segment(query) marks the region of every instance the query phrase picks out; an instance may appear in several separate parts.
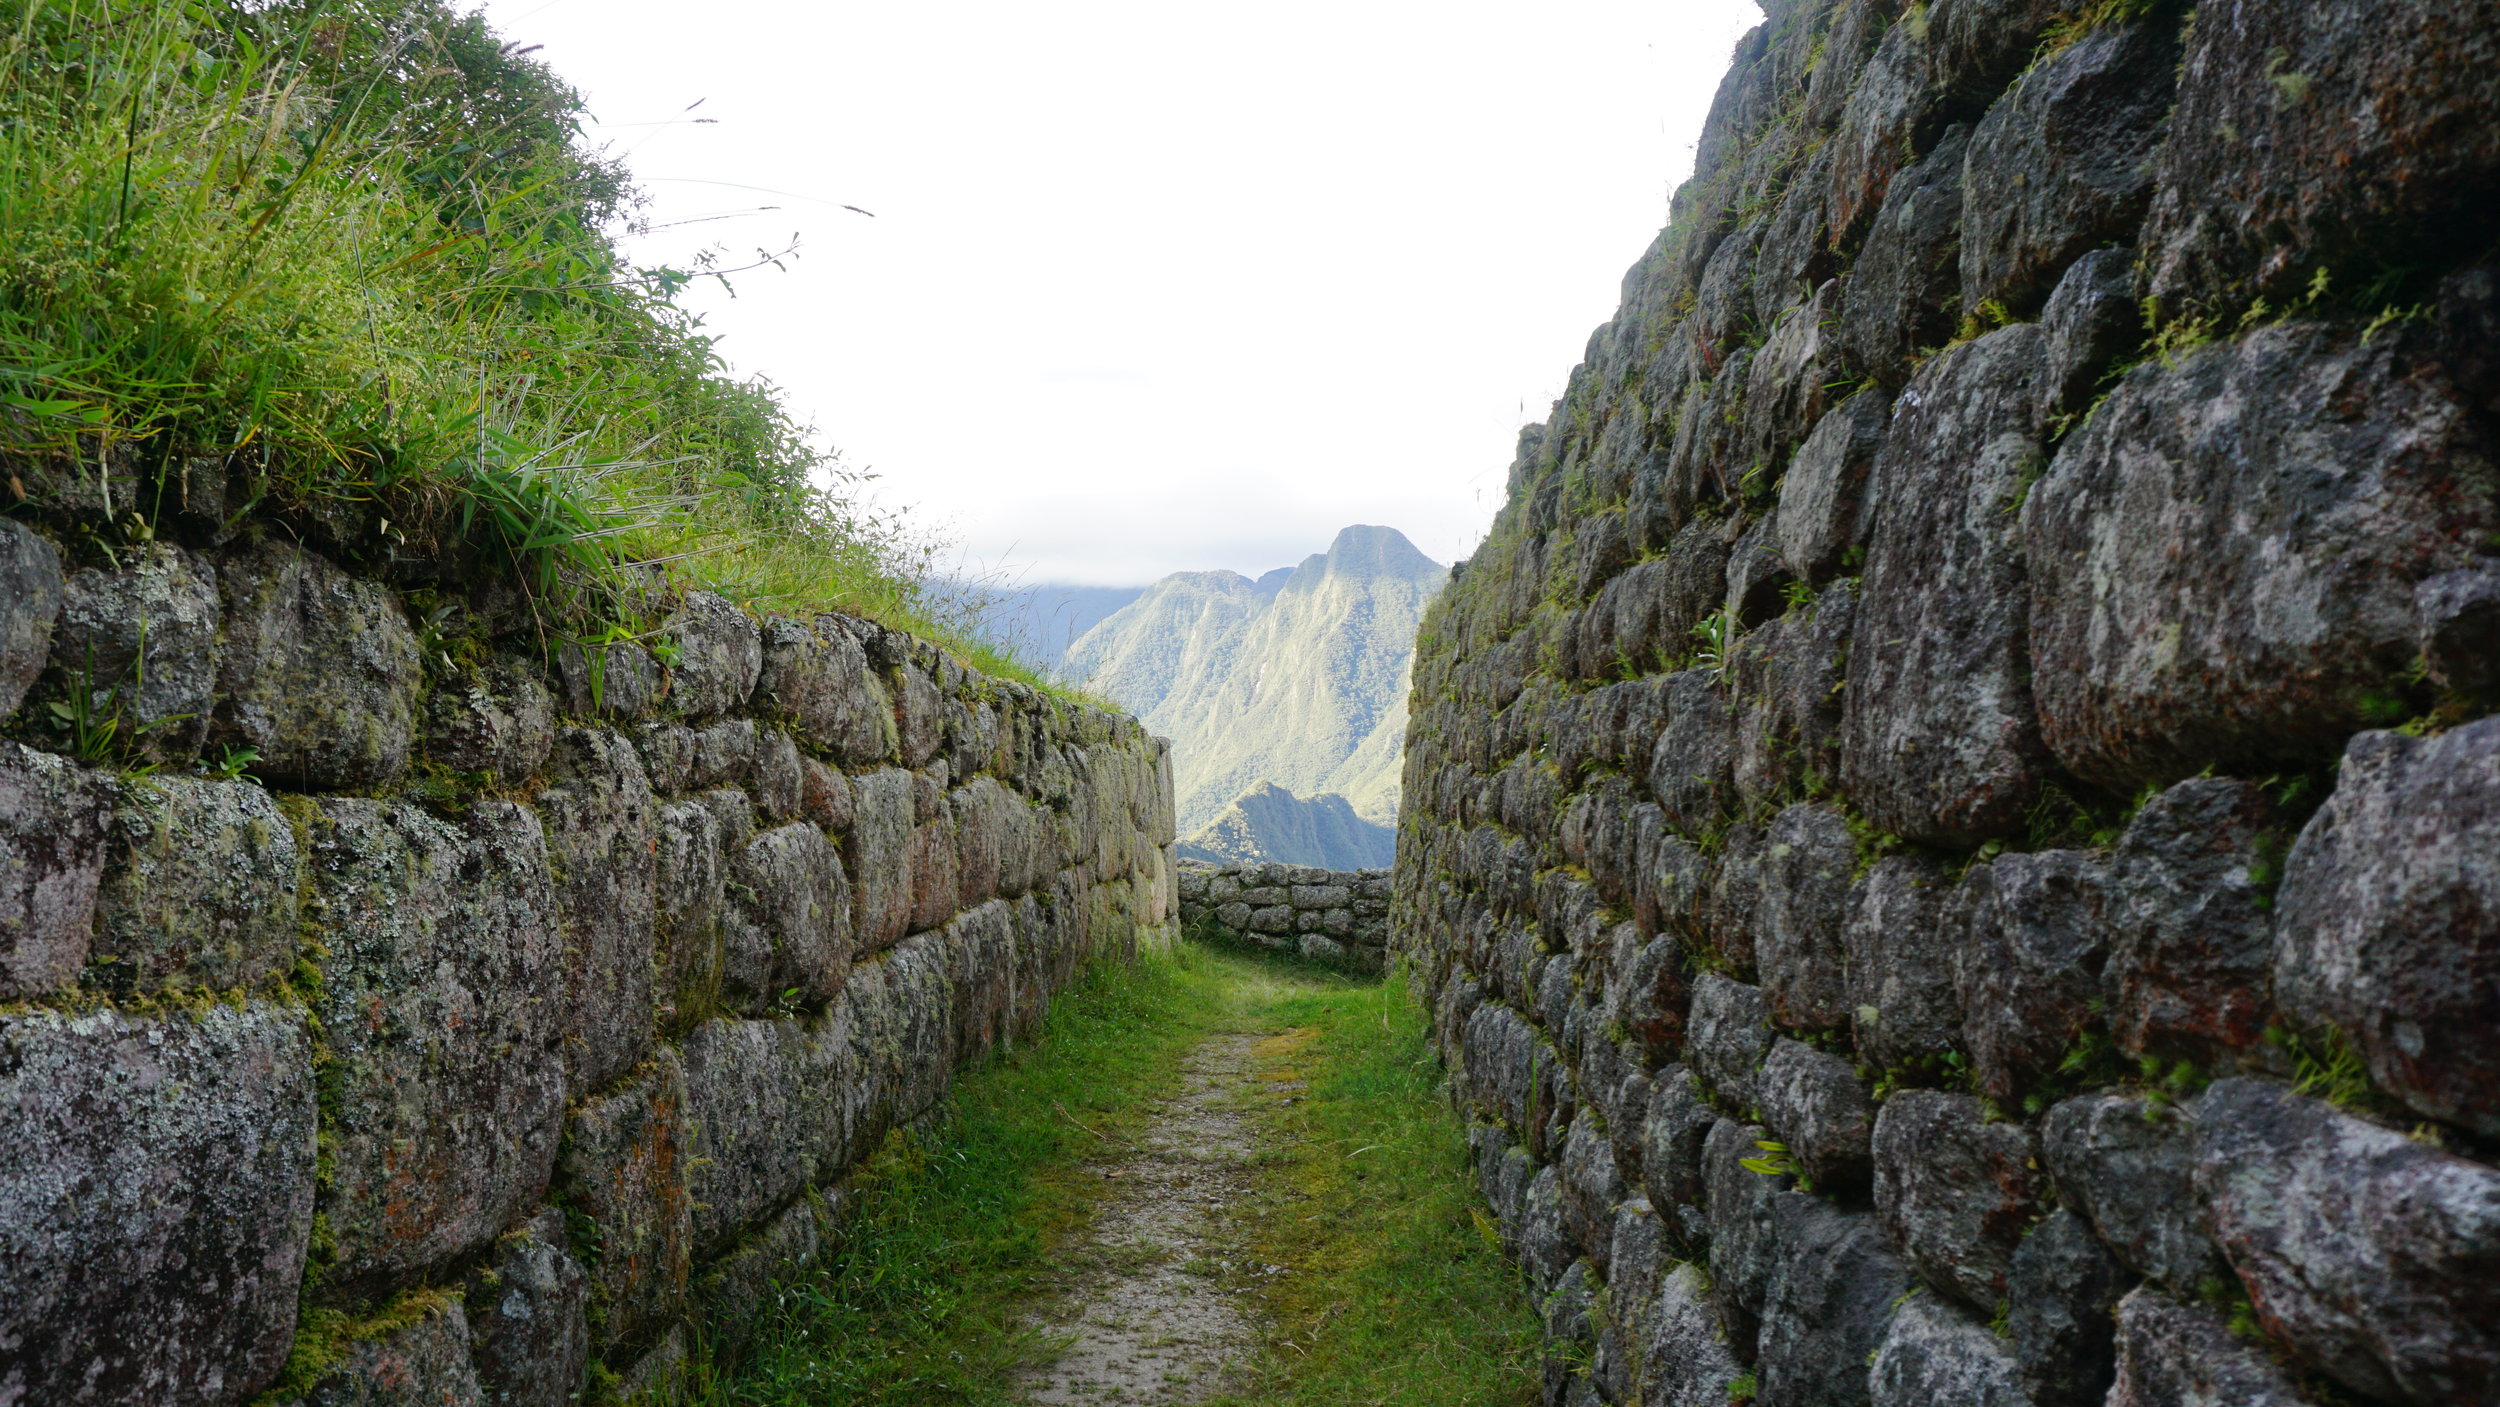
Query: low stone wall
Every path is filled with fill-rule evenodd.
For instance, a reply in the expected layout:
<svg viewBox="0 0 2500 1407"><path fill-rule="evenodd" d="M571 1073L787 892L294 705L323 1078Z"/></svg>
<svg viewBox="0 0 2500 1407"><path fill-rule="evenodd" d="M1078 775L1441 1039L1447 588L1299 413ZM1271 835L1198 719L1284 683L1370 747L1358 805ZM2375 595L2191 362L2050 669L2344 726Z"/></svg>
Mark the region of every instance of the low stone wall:
<svg viewBox="0 0 2500 1407"><path fill-rule="evenodd" d="M237 1404L269 1389L294 1353L305 1402L563 1403L631 1397L664 1384L683 1358L689 1316L712 1311L732 1333L775 1275L816 1252L848 1169L943 1095L958 1065L1030 1033L1086 957L1160 940L1171 898L1169 753L1132 721L968 671L929 645L855 618L755 619L714 595L687 597L649 639L543 657L475 609L497 586L411 598L272 535L96 552L93 539L0 519L0 1398L0 1402Z"/></svg>
<svg viewBox="0 0 2500 1407"><path fill-rule="evenodd" d="M1268 863L1217 865L1184 859L1177 866L1178 913L1184 925L1204 925L1228 936L1360 972L1380 972L1388 943L1391 872L1386 869L1343 871Z"/></svg>

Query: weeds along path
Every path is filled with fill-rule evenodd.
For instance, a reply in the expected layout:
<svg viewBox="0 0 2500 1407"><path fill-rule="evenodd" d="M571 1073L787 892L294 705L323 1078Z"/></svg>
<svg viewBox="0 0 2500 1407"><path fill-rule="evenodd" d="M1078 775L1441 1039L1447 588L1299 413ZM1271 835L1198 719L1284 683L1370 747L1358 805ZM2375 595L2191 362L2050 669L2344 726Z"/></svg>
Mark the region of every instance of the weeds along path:
<svg viewBox="0 0 2500 1407"><path fill-rule="evenodd" d="M1092 1172L1102 1183L1084 1245L1070 1256L1062 1297L1036 1319L1042 1332L1070 1340L1058 1361L1034 1373L1027 1392L1034 1404L1195 1403L1237 1386L1258 1338L1240 1281L1251 1260L1235 1210L1249 1195L1262 1131L1245 1108L1254 1036L1228 1033L1198 1046L1183 1063L1180 1088L1152 1105L1131 1137L1111 1139Z"/></svg>
<svg viewBox="0 0 2500 1407"><path fill-rule="evenodd" d="M1100 968L1060 998L1042 1038L962 1077L946 1116L900 1134L850 1189L842 1244L736 1334L707 1334L678 1407L1049 1407L1053 1404L1198 1404L1202 1407L1520 1407L1536 1401L1538 1322L1515 1272L1502 1260L1472 1186L1465 1130L1442 1096L1420 1009L1400 978L1372 984L1184 943L1177 952Z"/></svg>

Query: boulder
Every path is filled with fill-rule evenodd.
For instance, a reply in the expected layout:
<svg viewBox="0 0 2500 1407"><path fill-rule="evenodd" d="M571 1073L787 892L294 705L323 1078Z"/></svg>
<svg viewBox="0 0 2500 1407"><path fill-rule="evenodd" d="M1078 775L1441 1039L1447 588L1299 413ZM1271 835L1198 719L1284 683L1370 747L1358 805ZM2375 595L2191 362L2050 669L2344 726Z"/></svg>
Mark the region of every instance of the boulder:
<svg viewBox="0 0 2500 1407"><path fill-rule="evenodd" d="M1897 389L1908 379L1919 358L1951 338L1961 315L1959 296L1964 167L1970 129L1958 125L1946 132L1927 156L1893 178L1851 271L1838 339L1850 367L1876 378L1882 387ZM1874 399L1885 405L1891 398L1879 391Z"/></svg>
<svg viewBox="0 0 2500 1407"><path fill-rule="evenodd" d="M554 743L554 699L537 670L512 656L498 655L487 664L437 684L426 701L424 750L431 760L457 771L486 773L498 786L515 787L535 775L547 760Z"/></svg>
<svg viewBox="0 0 2500 1407"><path fill-rule="evenodd" d="M2405 0L2239 0L2223 11L2198 13L2179 78L2177 107L2158 164L2158 191L2143 236L2156 295L2167 314L2235 315L2257 293L2283 304L2303 291L2314 270L2364 267L2383 259L2425 264L2489 243L2500 164L2500 97L2486 79L2500 63L2500 6L2486 0L2423 7Z"/></svg>
<svg viewBox="0 0 2500 1407"><path fill-rule="evenodd" d="M2014 1255L2008 1274L2008 1316L2005 1328L2027 1407L2100 1407L2114 1376L2113 1310L2136 1281L2096 1237L2089 1222L2072 1210L2060 1208L2032 1228Z"/></svg>
<svg viewBox="0 0 2500 1407"><path fill-rule="evenodd" d="M1641 1401L1649 1407L1724 1407L1730 1399L1729 1388L1745 1371L1723 1336L1711 1303L1711 1285L1699 1266L1678 1263L1662 1280L1655 1305L1650 1311L1640 1374Z"/></svg>
<svg viewBox="0 0 2500 1407"><path fill-rule="evenodd" d="M1833 1031L1849 1024L1843 937L1856 850L1846 815L1834 806L1805 802L1781 810L1770 822L1765 839L1762 900L1756 935L1756 962L1767 1009L1773 1022L1791 1030Z"/></svg>
<svg viewBox="0 0 2500 1407"><path fill-rule="evenodd" d="M2033 1134L2020 1125L1990 1121L1977 1098L1927 1090L1897 1092L1883 1104L1874 1130L1874 1194L1877 1213L1890 1240L1924 1279L1982 1313L1993 1313L2006 1295L2008 1267L2025 1231L2041 1209L2042 1184Z"/></svg>
<svg viewBox="0 0 2500 1407"><path fill-rule="evenodd" d="M672 1319L684 1310L691 1261L692 1211L684 1181L689 1140L686 1076L677 1052L663 1047L647 1071L616 1093L584 1104L571 1122L558 1165L561 1192L570 1214L589 1225L588 1238L599 1250L587 1268L592 1341L602 1349Z"/></svg>
<svg viewBox="0 0 2500 1407"><path fill-rule="evenodd" d="M1955 980L1965 1014L1963 1034L1981 1092L2002 1101L2038 1090L2057 1073L2100 1019L2106 933L2100 919L2103 868L2088 851L2042 851L2004 855L1969 870L1963 885L1969 926Z"/></svg>
<svg viewBox="0 0 2500 1407"><path fill-rule="evenodd" d="M107 838L89 982L122 998L177 988L256 991L291 972L304 938L297 910L303 859L295 830L274 799L256 783L212 781L167 775L124 781Z"/></svg>
<svg viewBox="0 0 2500 1407"><path fill-rule="evenodd" d="M834 846L814 823L802 821L760 832L729 860L729 899L723 921L723 975L727 986L754 1007L771 1006L794 988L798 999L812 1004L832 998L847 976L855 944L853 897L848 875Z"/></svg>
<svg viewBox="0 0 2500 1407"><path fill-rule="evenodd" d="M456 824L411 803L324 799L310 817L311 921L325 937L317 1011L328 1048L330 1174L321 1206L336 1247L330 1283L359 1291L404 1286L487 1245L541 1198L554 1160L566 1097L565 1048L575 1002L543 836L534 814L508 802L480 801Z"/></svg>
<svg viewBox="0 0 2500 1407"><path fill-rule="evenodd" d="M638 756L622 736L602 729L566 728L558 739L555 767L558 784L540 793L537 800L563 924L570 1025L566 1049L569 1084L575 1090L597 1089L644 1059L653 1038L656 899L655 802Z"/></svg>
<svg viewBox="0 0 2500 1407"><path fill-rule="evenodd" d="M87 960L116 791L107 774L0 738L0 1001L57 993L71 987Z"/></svg>
<svg viewBox="0 0 2500 1407"><path fill-rule="evenodd" d="M114 745L161 759L178 759L196 752L215 702L218 677L220 606L216 572L206 557L170 543L149 542L106 564L72 572L61 597L45 694L112 726Z"/></svg>
<svg viewBox="0 0 2500 1407"><path fill-rule="evenodd" d="M1739 1109L1753 1107L1759 1100L1758 1069L1774 1041L1761 989L1706 971L1694 980L1687 1053L1692 1073L1701 1078L1712 1092Z"/></svg>
<svg viewBox="0 0 2500 1407"><path fill-rule="evenodd" d="M2059 760L2080 776L2123 794L2189 777L2212 765L2259 770L2286 763L2304 769L2329 760L2354 728L2407 715L2402 676L2417 660L2415 583L2471 563L2475 543L2500 526L2491 437L2455 389L2398 334L2366 340L2322 323L2294 319L2132 370L2090 420L2068 438L2021 510L2030 574L2030 637L2041 730Z"/></svg>
<svg viewBox="0 0 2500 1407"><path fill-rule="evenodd" d="M286 1398L278 1407L482 1407L486 1400L472 1362L469 1325L460 1295L417 1295L401 1303L357 1340L298 1397Z"/></svg>
<svg viewBox="0 0 2500 1407"><path fill-rule="evenodd" d="M679 608L663 625L660 632L677 657L669 664L668 700L682 715L698 721L742 708L755 691L763 665L762 641L756 622L717 592L690 591Z"/></svg>
<svg viewBox="0 0 2500 1407"><path fill-rule="evenodd" d="M809 1089L807 1042L795 1021L714 1019L695 1028L684 1040L686 1151L682 1174L697 1258L708 1258L773 1208L785 1202L817 1174L819 1143L827 1134L824 1097L834 1092Z"/></svg>
<svg viewBox="0 0 2500 1407"><path fill-rule="evenodd" d="M1869 1402L1870 1360L1878 1365L1896 1309L1916 1286L1909 1270L1887 1245L1871 1216L1843 1212L1815 1197L1791 1193L1776 1199L1771 1236L1772 1277L1765 1297L1760 1344L1760 1400L1765 1404L1860 1404Z"/></svg>
<svg viewBox="0 0 2500 1407"><path fill-rule="evenodd" d="M2137 23L2097 27L2035 63L1977 124L1967 155L1961 252L1961 307L1975 312L1992 303L2016 316L2032 315L2066 266L2109 239L2130 237L2141 222L2153 195L2153 160L2164 132L2180 48L2174 23L2166 14Z"/></svg>
<svg viewBox="0 0 2500 1407"><path fill-rule="evenodd" d="M2109 863L2102 915L2108 954L2103 974L2113 1037L2127 1055L2222 1066L2257 1044L2272 1021L2271 979L2274 956L2273 896L2267 890L2284 840L2277 811L2261 784L2236 779L2200 778L2178 784L2147 801L2128 824Z"/></svg>
<svg viewBox="0 0 2500 1407"><path fill-rule="evenodd" d="M297 1299L313 1225L316 1115L310 1038L300 1013L256 1004L208 1007L195 1017L25 1011L0 1016L0 1347L0 1401L30 1404L243 1403L267 1385L286 1363L296 1329Z"/></svg>
<svg viewBox="0 0 2500 1407"><path fill-rule="evenodd" d="M892 750L893 720L885 689L870 670L860 642L836 617L820 616L809 622L775 618L762 631L762 664L756 697L759 707L791 721L805 737L851 766L872 765L886 759Z"/></svg>
<svg viewBox="0 0 2500 1407"><path fill-rule="evenodd" d="M1940 1073L1948 1056L1961 1049L1964 1013L1953 977L1961 943L1945 922L1948 879L1933 861L1911 855L1880 858L1853 887L1842 938L1855 1047L1879 1067Z"/></svg>
<svg viewBox="0 0 2500 1407"><path fill-rule="evenodd" d="M2278 1002L2299 1023L2340 1027L2365 1057L2375 1081L2421 1113L2458 1122L2487 1136L2500 1135L2500 1052L2486 1036L2500 1018L2500 719L2485 719L2427 740L2390 733L2364 733L2349 746L2334 791L2294 844L2277 902L2279 932L2274 979Z"/></svg>
<svg viewBox="0 0 2500 1407"><path fill-rule="evenodd" d="M2184 1112L2134 1095L2082 1095L2055 1105L2041 1123L2043 1159L2064 1204L2090 1219L2099 1236L2125 1265L2189 1296L2225 1271L2194 1189L2195 1130Z"/></svg>
<svg viewBox="0 0 2500 1407"><path fill-rule="evenodd" d="M2213 1086L2199 1099L2197 1183L2207 1201L2218 1241L2271 1334L2360 1394L2424 1406L2500 1399L2500 1302L2490 1291L2500 1267L2500 1170L2439 1150L2261 1080L2227 1079Z"/></svg>
<svg viewBox="0 0 2500 1407"><path fill-rule="evenodd" d="M47 662L66 584L58 551L48 539L13 519L0 519L0 720L15 711Z"/></svg>
<svg viewBox="0 0 2500 1407"><path fill-rule="evenodd" d="M1871 1136L1877 1110L1848 1060L1783 1037L1776 1042L1759 1075L1764 1120L1817 1190L1831 1196L1863 1191L1871 1175Z"/></svg>
<svg viewBox="0 0 2500 1407"><path fill-rule="evenodd" d="M577 1400L589 1356L587 1317L588 1280L580 1264L567 1250L564 1212L550 1207L500 1239L486 1262L470 1276L463 1297L468 1316L470 1357L479 1387L481 1407L567 1407Z"/></svg>
<svg viewBox="0 0 2500 1407"><path fill-rule="evenodd" d="M2145 339L2133 251L2121 247L2088 251L2070 264L2051 292L2040 319L2046 334L2046 371L2042 384L2042 415L2048 419L2081 413L2092 405L2105 374Z"/></svg>
<svg viewBox="0 0 2500 1407"><path fill-rule="evenodd" d="M2117 1313L2115 1382L2106 1399L2107 1407L2324 1407L2300 1389L2292 1375L2264 1349L2235 1337L2214 1315L2145 1286L2121 1300Z"/></svg>
<svg viewBox="0 0 2500 1407"><path fill-rule="evenodd" d="M397 780L407 765L421 677L418 643L399 603L379 584L352 578L321 558L269 537L232 547L216 564L225 632L208 743L257 751L250 770L269 781L312 790L374 788Z"/></svg>
<svg viewBox="0 0 2500 1407"><path fill-rule="evenodd" d="M2035 325L2017 325L1954 348L1924 363L1904 393L1874 473L1875 517L1853 641L1843 731L1841 778L1859 809L1881 830L1935 844L1971 845L2022 829L2047 763L2033 709L2024 643L2025 552L2014 507L2041 451L2037 393L2044 364L2044 336Z"/></svg>
<svg viewBox="0 0 2500 1407"><path fill-rule="evenodd" d="M1868 1400L1872 1407L1932 1407L1943 1402L1963 1407L2035 1407L2024 1387L2012 1347L1982 1323L1929 1293L1917 1293L1902 1302L1889 1321L1868 1373Z"/></svg>
<svg viewBox="0 0 2500 1407"><path fill-rule="evenodd" d="M1891 398L1872 388L1854 394L1823 415L1794 454L1781 481L1776 519L1777 538L1785 564L1797 578L1819 586L1841 572L1850 550L1862 544L1868 475L1890 425Z"/></svg>

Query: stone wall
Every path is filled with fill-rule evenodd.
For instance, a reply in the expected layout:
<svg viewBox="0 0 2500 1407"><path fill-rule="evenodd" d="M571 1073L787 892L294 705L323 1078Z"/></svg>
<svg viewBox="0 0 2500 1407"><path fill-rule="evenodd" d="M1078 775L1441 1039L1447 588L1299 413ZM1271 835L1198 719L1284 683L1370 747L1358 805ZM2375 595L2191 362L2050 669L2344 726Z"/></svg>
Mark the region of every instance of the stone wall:
<svg viewBox="0 0 2500 1407"><path fill-rule="evenodd" d="M1169 753L1131 721L968 671L933 647L856 618L756 619L709 594L687 595L647 638L565 649L550 668L522 631L497 632L493 573L411 596L265 530L101 549L95 522L0 523L0 1147L0 1403L242 1403L288 1374L309 1403L555 1404L630 1396L668 1380L693 1314L714 1313L730 1342L769 1283L831 1235L846 1171L945 1093L957 1065L1031 1034L1080 962L1161 939L1171 896Z"/></svg>
<svg viewBox="0 0 2500 1407"><path fill-rule="evenodd" d="M1183 858L1177 865L1177 913L1184 924L1212 929L1217 934L1360 972L1381 971L1387 946L1391 872L1385 868L1344 871L1269 863L1212 864Z"/></svg>
<svg viewBox="0 0 2500 1407"><path fill-rule="evenodd" d="M2500 1398L2500 782L2499 287L2500 7L2491 0L2222 0L2070 6L2055 0L1771 0L1721 89L1689 184L1549 422L1524 434L1506 510L1422 627L1399 843L1395 932L1418 966L1504 1237L1533 1275L1554 1341L1549 1402L1806 1404L2459 1404Z"/></svg>

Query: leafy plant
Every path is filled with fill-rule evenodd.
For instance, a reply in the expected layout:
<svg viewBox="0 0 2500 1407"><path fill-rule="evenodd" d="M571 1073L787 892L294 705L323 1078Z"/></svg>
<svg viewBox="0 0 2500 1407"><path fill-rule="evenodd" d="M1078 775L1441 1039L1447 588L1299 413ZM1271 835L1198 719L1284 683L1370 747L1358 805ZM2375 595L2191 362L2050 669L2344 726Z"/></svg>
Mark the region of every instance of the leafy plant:
<svg viewBox="0 0 2500 1407"><path fill-rule="evenodd" d="M1788 1147L1782 1142L1758 1139L1754 1145L1762 1151L1761 1155L1740 1160L1740 1166L1749 1171L1766 1176L1795 1176L1801 1171Z"/></svg>

